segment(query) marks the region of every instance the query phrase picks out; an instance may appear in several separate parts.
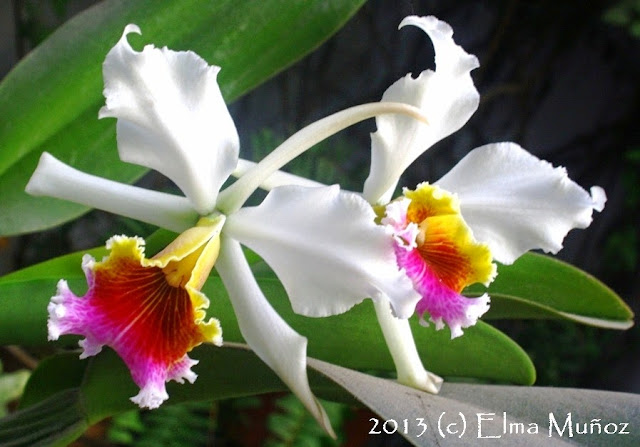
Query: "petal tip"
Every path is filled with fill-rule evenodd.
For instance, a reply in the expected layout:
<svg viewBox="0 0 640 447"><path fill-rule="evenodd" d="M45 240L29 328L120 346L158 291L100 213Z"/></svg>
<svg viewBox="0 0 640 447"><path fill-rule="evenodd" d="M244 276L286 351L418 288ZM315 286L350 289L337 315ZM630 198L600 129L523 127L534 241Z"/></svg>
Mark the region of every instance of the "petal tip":
<svg viewBox="0 0 640 447"><path fill-rule="evenodd" d="M77 344L82 348L82 352L80 355L80 359L84 359L93 356L97 355L102 350L103 344L102 344L87 336L87 338L80 340Z"/></svg>
<svg viewBox="0 0 640 447"><path fill-rule="evenodd" d="M603 212L607 199L606 193L602 187L598 186L593 186L590 190L591 196L593 203L593 209L598 212Z"/></svg>
<svg viewBox="0 0 640 447"><path fill-rule="evenodd" d="M48 315L47 327L48 333L48 340L53 341L58 340L60 336L66 333L64 323L64 319L68 312L65 302L69 297L73 297L73 295L69 288L66 280L62 279L58 281L57 288L57 294L52 297L47 307Z"/></svg>
<svg viewBox="0 0 640 447"><path fill-rule="evenodd" d="M449 24L436 18L435 16L422 16L412 15L404 18L399 25L398 30L408 25L412 25L420 28L427 32L432 30L436 30L442 34L449 37L453 36L453 30Z"/></svg>
<svg viewBox="0 0 640 447"><path fill-rule="evenodd" d="M469 303L466 310L465 316L458 321L448 323L451 330L451 339L453 339L463 335L462 329L470 327L475 325L480 317L488 311L490 307L490 296L486 293L479 297L472 299L466 299Z"/></svg>
<svg viewBox="0 0 640 447"><path fill-rule="evenodd" d="M65 315L66 311L65 307L61 304L55 304L54 302L50 302L48 306L49 318L47 323L48 337L48 341L54 341L59 339L60 335L62 335L62 329L60 325L60 319Z"/></svg>
<svg viewBox="0 0 640 447"><path fill-rule="evenodd" d="M49 152L43 152L40 157L38 163L25 188L25 190L29 195L36 196L46 195L47 188L46 187L48 172L53 169L56 159Z"/></svg>
<svg viewBox="0 0 640 447"><path fill-rule="evenodd" d="M491 266L489 271L487 274L487 280L481 283L486 287L487 287L494 281L498 274L497 268L497 264L490 261L488 262L491 262ZM481 244L486 247L487 247L487 252L490 254L491 253L489 247L485 244Z"/></svg>
<svg viewBox="0 0 640 447"><path fill-rule="evenodd" d="M143 387L137 395L129 399L141 408L154 409L158 408L169 397L164 386L164 384L159 386L155 384L151 383Z"/></svg>
<svg viewBox="0 0 640 447"><path fill-rule="evenodd" d="M127 34L133 33L141 35L142 33L140 28L135 24L127 24L124 29L122 36L122 38L126 38Z"/></svg>
<svg viewBox="0 0 640 447"><path fill-rule="evenodd" d="M192 359L185 355L182 360L181 360L171 367L168 371L167 377L167 381L172 380L182 384L185 380L192 384L194 383L198 376L191 368L199 363L199 361Z"/></svg>
<svg viewBox="0 0 640 447"><path fill-rule="evenodd" d="M81 267L86 277L90 277L91 273L93 270L95 266L95 258L89 254L84 254L82 258L81 265Z"/></svg>

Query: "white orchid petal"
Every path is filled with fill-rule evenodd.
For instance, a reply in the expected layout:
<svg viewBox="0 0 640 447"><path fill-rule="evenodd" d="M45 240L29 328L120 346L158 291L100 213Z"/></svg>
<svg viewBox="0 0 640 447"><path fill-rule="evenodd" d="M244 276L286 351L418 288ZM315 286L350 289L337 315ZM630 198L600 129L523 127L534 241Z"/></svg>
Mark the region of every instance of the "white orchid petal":
<svg viewBox="0 0 640 447"><path fill-rule="evenodd" d="M404 102L419 107L427 118L429 126L400 115L384 115L376 118L377 132L372 134L372 154L371 171L365 183L363 195L371 203L382 201L387 202L403 171L419 156L437 142L461 128L478 108L479 96L469 72L479 66L477 58L465 52L452 38L453 32L449 25L433 17L423 17L409 16L401 22L400 27L407 25L414 25L425 31L432 40L435 52L436 71L426 70L415 79L409 74L392 85L383 95L382 101Z"/></svg>
<svg viewBox="0 0 640 447"><path fill-rule="evenodd" d="M38 165L25 189L27 193L36 196L48 196L103 210L145 222L177 232L181 232L194 225L197 220L198 216L187 199L183 197L145 189L121 183L84 173L67 165L48 153L44 152L41 157Z"/></svg>
<svg viewBox="0 0 640 447"><path fill-rule="evenodd" d="M283 381L296 395L325 430L335 438L328 418L322 406L315 397L310 388L307 375L306 353L307 339L295 332L275 311L268 302L257 284L247 263L239 243L222 235L221 250L216 266L231 300L242 335L251 348Z"/></svg>
<svg viewBox="0 0 640 447"><path fill-rule="evenodd" d="M532 155L514 143L499 143L482 146L470 152L448 173L435 184L458 195L462 215L478 240L488 244L495 259L508 265L528 250L539 248L547 252L556 253L561 249L564 237L572 228L587 228L591 222L593 210L603 210L606 197L602 188L593 187L590 194L570 179L563 167L556 167Z"/></svg>
<svg viewBox="0 0 640 447"><path fill-rule="evenodd" d="M200 214L207 214L214 209L219 189L236 166L239 148L237 131L222 97L217 81L219 67L210 66L194 52L175 52L166 48L160 49L147 45L142 52L133 51L127 40L127 34L141 31L134 25L128 25L119 41L107 55L103 67L106 104L100 111L99 117L113 117L118 119L117 128L118 150L122 160L157 170L175 182Z"/></svg>
<svg viewBox="0 0 640 447"><path fill-rule="evenodd" d="M228 217L224 232L252 249L265 259L283 284L291 300L294 311L301 314L318 317L343 313L367 297L380 299L388 296L397 316L406 318L413 314L419 296L406 275L397 268L392 238L383 227L376 224L374 211L359 195L342 191L335 185L326 187L308 188L297 186L282 186L271 191L260 206L242 209Z"/></svg>

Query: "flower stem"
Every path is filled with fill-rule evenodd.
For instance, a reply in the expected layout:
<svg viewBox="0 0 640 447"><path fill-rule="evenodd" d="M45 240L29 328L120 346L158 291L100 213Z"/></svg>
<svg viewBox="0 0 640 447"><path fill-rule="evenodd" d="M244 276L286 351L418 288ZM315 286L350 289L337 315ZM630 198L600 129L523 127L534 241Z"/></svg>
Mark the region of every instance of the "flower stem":
<svg viewBox="0 0 640 447"><path fill-rule="evenodd" d="M389 301L374 300L374 305L379 323L396 368L398 382L402 384L434 394L439 392L443 379L425 369L418 354L414 339L407 319L399 319L392 315Z"/></svg>

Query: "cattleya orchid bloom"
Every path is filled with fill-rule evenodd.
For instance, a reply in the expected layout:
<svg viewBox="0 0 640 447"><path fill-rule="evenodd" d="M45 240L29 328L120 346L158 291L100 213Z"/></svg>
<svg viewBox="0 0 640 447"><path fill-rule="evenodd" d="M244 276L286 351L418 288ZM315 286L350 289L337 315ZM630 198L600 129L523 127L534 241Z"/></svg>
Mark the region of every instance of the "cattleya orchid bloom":
<svg viewBox="0 0 640 447"><path fill-rule="evenodd" d="M466 298L460 293L467 286L478 282L487 285L496 277L495 261L509 265L527 251L535 248L557 254L564 238L572 228L586 228L591 224L593 210L602 211L607 197L601 187L593 186L589 194L567 176L567 172L535 157L514 143L490 144L473 150L446 175L432 184L422 182L415 190L405 189L401 198L391 199L401 175L408 166L434 144L461 128L479 107L479 96L469 72L479 66L478 59L454 43L452 27L434 17L408 16L399 26L413 25L427 33L434 45L436 70L425 70L415 79L409 73L386 90L381 101L402 102L418 107L427 118L428 126L401 116L376 116L377 131L372 134L372 156L370 173L364 184L362 195L377 212L378 222L388 230L394 242L397 265L411 280L420 297L414 309L423 325L427 325L426 314L438 330L448 325L452 339L459 336L489 309L490 299L487 294L477 298ZM443 379L425 370L422 364L406 316L398 314L393 303L383 299L374 301L378 320L395 363L399 382L434 394L439 391ZM271 177L265 189L297 181L280 173ZM307 179L299 179L300 184L309 184Z"/></svg>
<svg viewBox="0 0 640 447"><path fill-rule="evenodd" d="M109 51L103 66L106 102L98 117L116 117L118 150L121 160L155 169L174 181L186 198L127 185L83 173L44 153L26 189L30 194L53 196L145 221L181 233L168 247L149 259L144 255L144 241L138 237L113 236L106 244L111 253L99 263L87 254L82 264L90 288L84 297L76 297L62 279L49 306L49 338L54 340L64 334L83 334L81 358L97 354L105 344L122 356L141 392L131 399L142 407L155 408L168 398L164 383L170 380L194 382L196 375L190 368L197 363L186 354L201 342L222 343L221 323L204 315L209 302L201 290L214 264L228 292L244 338L259 357L275 371L330 434L331 428L325 413L310 390L306 372L306 339L293 331L272 308L257 285L239 244L250 246L268 262L285 287L296 312L324 316L345 311L365 298L390 299L397 315L410 316L419 297L407 276L396 266L393 243L385 229L375 223L375 211L358 194L341 191L338 186L296 185L275 187L258 207L240 208L248 196L285 163L328 136L356 122L384 113L403 113L425 121L419 110L406 104L376 103L353 107L319 121L296 133L257 165L238 160L239 144L237 132L224 102L216 78L220 67L210 66L193 52L177 52L148 45L139 53L127 41L128 33L141 33L136 25L128 25L118 43ZM244 167L246 173L223 192L219 190L231 173Z"/></svg>
<svg viewBox="0 0 640 447"><path fill-rule="evenodd" d="M487 294L477 298L466 298L461 293L466 286L479 282L488 285L496 275L495 261L509 265L528 250L539 249L555 254L561 249L564 237L572 228L586 228L591 224L593 210L602 211L606 198L604 191L595 185L590 194L568 178L567 172L535 157L514 143L490 144L473 150L442 178L432 184L422 183L414 190L405 189L399 199L390 200L402 173L419 156L434 144L462 127L477 109L480 98L469 73L479 66L478 59L454 43L452 27L436 18L409 16L399 26L414 25L428 34L434 45L436 70L426 70L414 79L410 74L394 83L383 95L382 101L403 102L419 107L427 118L430 126L420 126L402 117L380 116L376 118L377 130L372 136L372 168L363 188L363 197L378 209L381 223L392 232L398 265L410 278L421 297L415 309L423 324L427 313L438 330L449 325L452 339L463 334L462 329L472 326L489 308L490 299ZM438 388L440 381L423 370L406 320L396 318L378 301L376 305L377 314L398 370L405 383L425 389Z"/></svg>

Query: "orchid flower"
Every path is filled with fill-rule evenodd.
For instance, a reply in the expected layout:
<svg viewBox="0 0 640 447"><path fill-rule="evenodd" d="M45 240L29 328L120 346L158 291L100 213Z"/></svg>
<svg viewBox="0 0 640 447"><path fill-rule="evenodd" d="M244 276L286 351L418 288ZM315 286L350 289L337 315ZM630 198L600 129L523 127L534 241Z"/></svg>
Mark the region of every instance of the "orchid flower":
<svg viewBox="0 0 640 447"><path fill-rule="evenodd" d="M97 354L105 344L114 349L128 366L140 392L131 399L142 407L155 408L168 398L164 383L170 380L194 382L196 375L190 368L197 363L186 354L202 342L222 344L222 330L216 318L206 319L207 297L200 291L214 264L228 292L244 338L259 357L279 375L327 431L332 432L326 414L310 390L306 372L306 339L293 331L271 307L258 286L239 245L247 245L264 258L284 285L296 312L318 316L342 313L366 297L391 300L396 314L408 318L420 298L408 277L396 265L393 243L384 227L376 224L374 210L358 194L341 191L338 186L296 185L275 187L258 207L241 208L247 197L285 163L328 136L356 122L385 113L403 113L425 121L419 110L406 104L376 103L353 107L319 121L298 132L258 164L249 166L244 175L223 192L219 189L239 164L239 138L216 81L219 67L209 65L194 52L176 52L147 45L140 53L128 44L127 34L141 32L136 25L127 25L119 42L108 52L103 67L106 104L99 112L99 118L116 117L118 150L121 160L154 169L170 178L186 197L143 189L83 173L44 153L26 189L30 194L52 196L148 222L181 233L169 246L151 258L145 258L143 239L116 235L107 241L108 256L100 262L85 254L82 265L90 288L84 297L74 296L63 279L49 305L48 337L53 340L66 333L83 335L81 358Z"/></svg>
<svg viewBox="0 0 640 447"><path fill-rule="evenodd" d="M591 222L593 210L602 211L606 198L604 191L595 185L590 194L568 178L567 172L535 157L514 143L490 144L473 150L439 180L432 184L422 183L414 190L404 189L402 197L390 201L401 174L413 161L435 143L462 127L479 106L479 96L469 73L479 66L478 60L454 43L452 27L436 18L409 16L399 26L413 25L427 33L434 44L436 71L426 70L415 79L409 75L397 81L384 93L382 101L404 102L421 108L430 126L419 126L401 117L376 117L377 132L372 135L372 157L370 173L364 184L363 197L380 209L381 223L391 230L395 243L398 266L410 277L421 298L415 307L422 324L427 313L437 330L449 325L452 339L463 334L462 329L472 326L489 309L490 299L487 294L473 299L464 297L461 293L466 286L479 282L488 285L496 275L495 261L509 265L527 251L535 248L557 254L564 238L572 228L587 228ZM376 308L390 347L401 345L394 356L399 371L422 371L406 321L393 317L378 304ZM411 382L424 385L422 373Z"/></svg>
<svg viewBox="0 0 640 447"><path fill-rule="evenodd" d="M402 102L419 107L429 122L428 126L398 115L377 116L377 130L372 136L372 156L370 172L361 194L377 212L379 223L389 231L394 243L397 264L411 280L420 297L414 308L424 326L426 313L437 329L449 326L452 339L462 335L462 329L472 326L489 309L490 299L487 294L473 300L460 294L465 287L477 282L487 285L496 277L495 261L509 265L528 250L539 249L555 254L561 249L564 237L572 228L586 228L591 224L593 210L602 211L607 197L601 187L594 186L589 193L568 178L567 172L535 157L514 143L490 144L473 150L446 175L432 184L422 182L415 190L405 189L401 198L391 199L401 175L407 167L434 144L462 127L478 108L479 96L469 72L479 66L478 59L454 43L452 27L434 17L408 16L399 26L413 25L427 33L434 45L436 70L426 70L415 79L409 73L386 90L381 101ZM384 300L373 300L378 319L395 364L399 382L433 393L439 392L442 379L426 370L422 364L407 320ZM268 188L295 181L289 174L275 173L263 187ZM307 184L308 180L302 178L299 184Z"/></svg>

